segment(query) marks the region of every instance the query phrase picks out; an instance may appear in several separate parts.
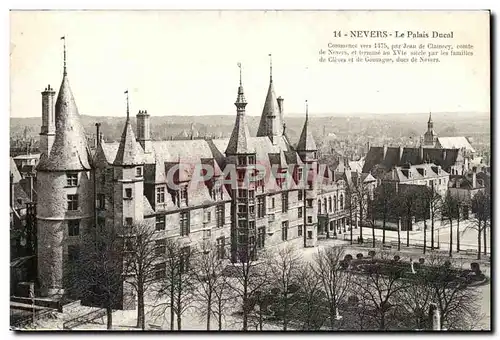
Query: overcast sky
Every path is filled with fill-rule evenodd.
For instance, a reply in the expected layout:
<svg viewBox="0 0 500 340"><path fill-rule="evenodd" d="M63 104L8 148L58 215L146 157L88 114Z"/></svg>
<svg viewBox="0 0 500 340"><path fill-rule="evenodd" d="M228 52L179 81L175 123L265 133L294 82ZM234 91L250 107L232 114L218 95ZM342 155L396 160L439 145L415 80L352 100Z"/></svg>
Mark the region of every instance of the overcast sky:
<svg viewBox="0 0 500 340"><path fill-rule="evenodd" d="M62 35L66 36L69 79L80 113L98 116L125 116L125 90L129 88L132 114L143 108L153 115L233 115L239 76L237 62L243 64L243 82L248 103L247 113L252 116L261 114L269 82L269 53L273 54L273 76L276 93L284 98L285 114L296 115L304 112L304 100L308 98L310 115L328 114L371 113L489 112L489 30L487 14L395 12L374 13L362 12L251 12L93 11L43 12L11 12L11 117L41 116L41 91L50 83L57 91L62 77ZM428 30L454 31L453 44L474 43L474 56L449 58L438 64L396 65L318 63L318 51L329 43L360 43L364 41L331 38L333 30ZM371 43L396 41L369 39ZM450 43L444 39L435 43Z"/></svg>

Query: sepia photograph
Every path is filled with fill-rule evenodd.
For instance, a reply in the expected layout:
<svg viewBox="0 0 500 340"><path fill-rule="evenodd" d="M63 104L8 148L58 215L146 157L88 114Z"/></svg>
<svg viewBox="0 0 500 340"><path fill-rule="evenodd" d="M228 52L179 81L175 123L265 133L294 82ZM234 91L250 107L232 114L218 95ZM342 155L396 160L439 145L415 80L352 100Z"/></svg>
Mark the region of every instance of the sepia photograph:
<svg viewBox="0 0 500 340"><path fill-rule="evenodd" d="M487 10L349 11L329 10L9 10L10 293L10 329L14 331L64 331L235 332L449 332L491 331L492 295L491 80L491 13Z"/></svg>

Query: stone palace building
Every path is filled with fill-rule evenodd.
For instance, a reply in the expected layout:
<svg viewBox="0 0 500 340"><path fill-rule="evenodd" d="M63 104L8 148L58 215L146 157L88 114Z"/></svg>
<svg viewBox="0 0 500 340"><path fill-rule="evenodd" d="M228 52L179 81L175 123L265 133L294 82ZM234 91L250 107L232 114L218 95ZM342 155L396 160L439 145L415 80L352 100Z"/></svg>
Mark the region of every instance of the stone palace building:
<svg viewBox="0 0 500 340"><path fill-rule="evenodd" d="M283 99L275 94L271 67L270 79L257 134L253 137L249 132L245 108L247 104L241 78L237 90L235 123L230 139L151 140L150 115L146 110L137 111L137 131L132 128L127 97L126 117L120 142L105 143L97 131L97 148L91 151L87 143L75 100L70 87L68 73L65 65L59 93L49 86L42 92L42 123L40 136L41 156L37 169L37 254L38 280L41 296L59 296L64 293L66 269L79 255L84 234L105 228L120 230L139 224L146 224L155 230L158 245L164 244L166 238L175 238L186 251L211 247L222 255L227 251L233 261L242 261L241 249L260 249L291 241L302 247L315 247L319 236L330 235L332 231L345 232L348 214L346 210L346 174L334 172L318 163L316 143L310 130L308 110L298 143L292 144L285 133ZM129 287L124 287L124 297L120 308L133 308ZM200 182L200 169L207 166L213 169L213 176ZM227 167L236 169L236 185L227 184ZM260 174L265 169L265 177L253 181L245 179ZM156 264L158 275L165 271L165 264L160 262Z"/></svg>

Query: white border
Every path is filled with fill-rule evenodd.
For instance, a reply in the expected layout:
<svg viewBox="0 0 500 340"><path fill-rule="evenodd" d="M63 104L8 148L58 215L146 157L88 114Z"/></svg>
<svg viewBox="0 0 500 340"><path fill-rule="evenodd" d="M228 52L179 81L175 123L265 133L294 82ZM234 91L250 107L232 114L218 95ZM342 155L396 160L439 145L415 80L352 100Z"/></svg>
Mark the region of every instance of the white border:
<svg viewBox="0 0 500 340"><path fill-rule="evenodd" d="M2 40L0 57L4 66L2 69L3 89L0 93L0 101L3 111L0 135L4 136L6 142L0 147L2 160L8 162L9 146L9 67L9 9L101 9L105 10L118 9L255 9L313 9L317 10L326 9L360 10L405 9L419 10L428 9L463 9L477 10L486 9L491 9L493 13L498 15L500 11L500 1L496 0L468 1L464 0L446 1L438 1L426 0L414 1L380 0L376 2L367 0L363 1L330 1L308 0L299 1L295 0L282 1L270 0L211 1L179 0L175 1L133 0L93 0L68 2L63 0L38 2L34 1L18 1L6 0L0 4L2 11ZM2 260L3 273L8 273L9 256L8 213L7 215L8 205L7 183L9 164L6 162L5 171L2 176L2 192L7 193L1 196L4 221L1 240ZM2 302L1 314L3 323L1 330L7 338L15 337L14 333L9 331L9 320L8 298L9 284L5 274L4 279L0 281L2 285ZM497 21L494 34L494 45L498 47L498 23ZM495 212L500 212L498 200L495 200ZM498 326L498 314L491 323ZM498 89L497 86L494 90L494 97L498 98ZM495 127L498 132L499 119L495 119ZM49 333L40 336L48 338L54 335ZM454 336L441 333L440 338ZM409 337L413 335L398 334L398 337ZM133 333L133 336L142 338L146 336ZM499 151L495 150L494 159L497 159ZM272 333L258 336L271 337ZM499 280L495 278L494 290ZM172 334L166 334L161 336L172 336ZM359 333L356 337L365 336ZM245 334L237 334L238 338ZM203 336L218 336L215 334ZM199 336L190 334L185 336ZM382 332L379 336L385 336ZM292 334L287 336L298 336ZM492 112L492 117L496 113Z"/></svg>

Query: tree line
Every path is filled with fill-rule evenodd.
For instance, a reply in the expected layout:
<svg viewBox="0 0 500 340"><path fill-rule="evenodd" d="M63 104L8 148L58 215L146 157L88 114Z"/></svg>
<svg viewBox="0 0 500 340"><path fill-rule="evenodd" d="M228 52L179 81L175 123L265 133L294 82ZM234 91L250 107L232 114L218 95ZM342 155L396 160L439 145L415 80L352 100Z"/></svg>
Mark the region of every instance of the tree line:
<svg viewBox="0 0 500 340"><path fill-rule="evenodd" d="M167 319L170 330L182 330L183 320L187 314L194 315L205 323L206 330L236 328L243 330L262 330L270 324L283 330L310 330L419 329L427 327L428 319L425 312L430 303L436 303L440 309L443 322L448 329L468 329L477 321L477 292L473 289L450 285L445 281L435 279L446 276L449 265L436 257L431 271L411 282L403 278L401 266L388 273L371 269L361 274L346 267L346 253L343 247L331 247L317 250L312 258L304 258L301 251L289 243L273 249L245 249L253 256L238 254L247 260L234 263L230 261L229 250L216 244L208 245L202 249L187 249L175 239L158 240L154 230L144 225L136 225L126 236L109 232L96 234L88 239L76 265L71 266L73 273L69 276L71 290L84 300L96 302L107 311L107 329L113 329L113 310L121 309L125 284L137 299L137 328L144 330L149 323ZM389 256L382 252L381 258Z"/></svg>
<svg viewBox="0 0 500 340"><path fill-rule="evenodd" d="M360 225L360 242L363 242L363 226L372 230L372 247L375 247L375 230L381 223L382 235L382 244L386 244L386 233L389 223L396 224L398 250L401 250L401 235L402 229L406 229L406 246L410 247L410 240L409 233L415 221L423 221L424 236L423 253L427 253L428 247L427 233L430 229L430 250L436 249L435 225L437 221L448 224L449 232L449 256L453 255L453 244L456 252L460 252L460 236L464 233L460 229L460 221L468 220L467 229L474 229L477 233L477 258L481 260L481 251L486 255L487 230L491 225L491 193L486 190L479 191L468 201L459 200L448 191L443 198L434 188L422 185L415 185L401 186L402 190L397 190L395 185L387 183L381 183L371 192L365 184L355 181L346 192L346 208L349 214L350 226ZM351 235L350 242L353 243L351 227Z"/></svg>

